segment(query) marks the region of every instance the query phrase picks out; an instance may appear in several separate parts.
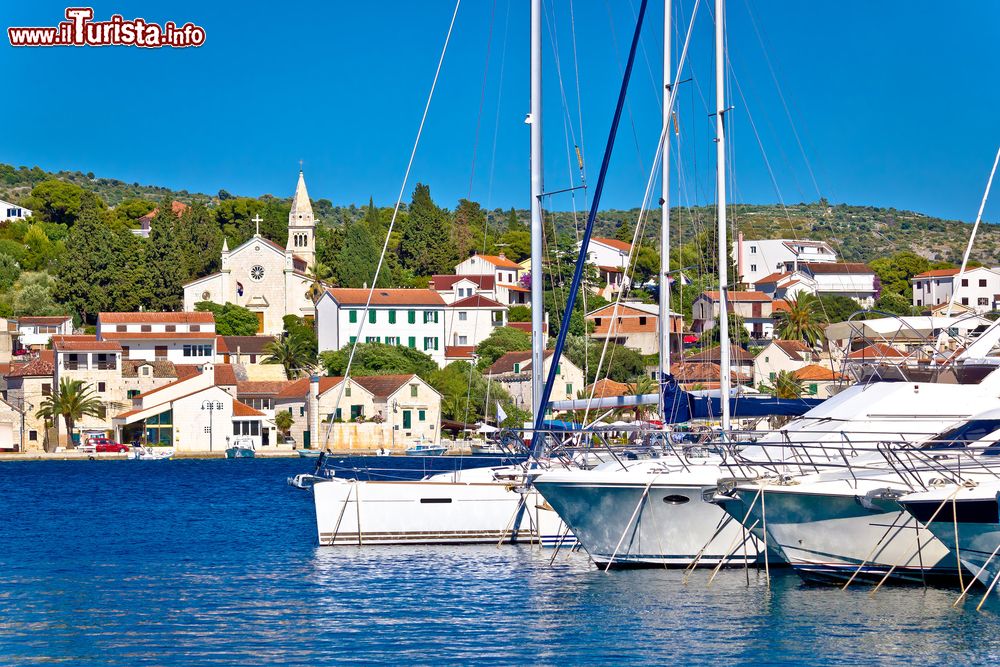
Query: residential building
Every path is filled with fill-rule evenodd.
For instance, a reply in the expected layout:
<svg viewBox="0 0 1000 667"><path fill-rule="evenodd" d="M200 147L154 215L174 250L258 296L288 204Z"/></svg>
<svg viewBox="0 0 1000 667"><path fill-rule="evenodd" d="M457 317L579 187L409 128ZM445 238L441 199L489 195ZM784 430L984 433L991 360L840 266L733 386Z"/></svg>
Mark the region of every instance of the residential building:
<svg viewBox="0 0 1000 667"><path fill-rule="evenodd" d="M810 364L816 359L814 352L808 345L801 341L773 339L754 357L754 384L759 385L763 383L772 384L780 372L793 372Z"/></svg>
<svg viewBox="0 0 1000 667"><path fill-rule="evenodd" d="M773 300L779 300L797 299L800 294L806 293L814 295L818 292L816 280L802 271L778 272L762 278L756 282L754 290L768 295Z"/></svg>
<svg viewBox="0 0 1000 667"><path fill-rule="evenodd" d="M520 278L521 266L508 258L501 252L498 256L473 254L455 266L455 274L461 276L478 276L489 275L493 276L496 285L505 284L509 285L516 284Z"/></svg>
<svg viewBox="0 0 1000 667"><path fill-rule="evenodd" d="M172 362L164 359L151 360L139 359L123 359L121 363L121 382L123 386L125 397L129 404L134 397L198 373L197 367L192 365L176 365Z"/></svg>
<svg viewBox="0 0 1000 667"><path fill-rule="evenodd" d="M99 339L94 336L56 336L52 337L52 346L55 357L54 372L52 378L53 391L59 392L60 383L65 380L82 382L85 388L89 388L101 403L101 409L99 415L84 415L75 423L74 443L66 442L67 447L76 445L76 438L84 439L90 436L105 436L112 430L111 417L127 407L129 403L122 377L122 346L116 341ZM57 428L64 426L57 424Z"/></svg>
<svg viewBox="0 0 1000 667"><path fill-rule="evenodd" d="M22 446L21 423L21 412L7 401L0 399L0 450L5 451L20 451Z"/></svg>
<svg viewBox="0 0 1000 667"><path fill-rule="evenodd" d="M96 328L98 340L118 342L123 358L150 360L164 359L179 364L198 364L215 361L216 355L216 339L214 315L209 312L140 312L128 313L106 312L99 313Z"/></svg>
<svg viewBox="0 0 1000 667"><path fill-rule="evenodd" d="M839 392L844 387L844 383L847 378L842 374L833 370L829 367L816 364L810 364L793 371L795 378L802 382L805 393L808 397L828 398Z"/></svg>
<svg viewBox="0 0 1000 667"><path fill-rule="evenodd" d="M802 263L828 263L837 261L837 254L829 244L821 241L787 239L745 240L741 232L732 245L732 258L737 266L738 281L753 290L759 280L777 272L781 273L797 271Z"/></svg>
<svg viewBox="0 0 1000 667"><path fill-rule="evenodd" d="M444 310L445 324L445 340L448 346L475 346L484 340L498 327L506 326L508 308L496 301L480 295L475 295L453 302Z"/></svg>
<svg viewBox="0 0 1000 667"><path fill-rule="evenodd" d="M995 309L1000 301L1000 272L986 267L968 268L960 278L958 268L932 270L915 275L911 280L912 286L912 301L914 308L929 307L948 304L955 293L955 304L963 306L980 314ZM957 294L955 287L956 280L958 284Z"/></svg>
<svg viewBox="0 0 1000 667"><path fill-rule="evenodd" d="M597 291L600 295L609 300L614 300L623 287L627 285L626 273L632 247L630 243L615 239L600 237L592 237L587 252L587 261L596 266L599 277L598 283L600 286Z"/></svg>
<svg viewBox="0 0 1000 667"><path fill-rule="evenodd" d="M151 226L153 220L159 212L158 206L148 213L139 218L140 228L132 230L133 234L146 238L150 237L151 231ZM171 202L171 209L175 216L179 218L188 210L189 206L181 202L175 200Z"/></svg>
<svg viewBox="0 0 1000 667"><path fill-rule="evenodd" d="M772 337L774 329L772 307L772 299L766 294L761 292L729 291L726 294L728 312L738 315L742 318L746 329L753 339L766 339ZM693 330L699 334L715 327L720 313L720 297L718 291L706 291L697 297L692 304Z"/></svg>
<svg viewBox="0 0 1000 667"><path fill-rule="evenodd" d="M478 295L497 300L496 279L494 274L472 275L461 275L440 274L432 276L427 287L437 292L447 305L459 300Z"/></svg>
<svg viewBox="0 0 1000 667"><path fill-rule="evenodd" d="M6 401L17 410L23 412L23 426L24 444L22 451L54 450L58 443L53 432L50 439L45 421L36 415L46 397L51 395L53 386L54 364L54 354L52 350L42 350L25 362L13 363L5 377L7 386Z"/></svg>
<svg viewBox="0 0 1000 667"><path fill-rule="evenodd" d="M309 294L313 281L308 272L309 268L315 265L315 219L301 170L288 218L288 240L285 248L263 237L258 231L248 240L233 250L229 250L227 240L223 243L220 272L196 279L184 285L184 310L193 311L197 302L208 301L220 304L233 303L251 310L258 317L258 333L277 335L284 331L283 316L294 315L308 319L314 317L314 306Z"/></svg>
<svg viewBox="0 0 1000 667"><path fill-rule="evenodd" d="M531 411L531 351L519 351L505 353L490 366L487 372L492 381L500 382L510 395L518 408ZM563 355L556 370L556 378L550 397L552 401L572 399L577 398L577 392L583 389L585 381L583 371ZM550 373L553 350L544 350L544 378Z"/></svg>
<svg viewBox="0 0 1000 667"><path fill-rule="evenodd" d="M171 446L178 451L222 452L236 440L251 441L256 448L276 443L276 432L273 423L267 423L264 414L237 400L226 388L218 384L216 370L212 362L205 362L198 373L131 398L131 409L113 416L113 423L116 439L120 442L142 441L151 444Z"/></svg>
<svg viewBox="0 0 1000 667"><path fill-rule="evenodd" d="M299 447L338 450L383 448L401 450L421 439L437 442L440 436L441 396L415 374L350 378L345 385L342 377L315 376L289 382L275 397L274 412L288 411L294 418L290 434Z"/></svg>
<svg viewBox="0 0 1000 667"><path fill-rule="evenodd" d="M48 346L54 334L69 335L73 333L73 321L71 316L22 316L12 321L15 322L13 335L15 339L12 343L13 352L18 352L22 350L38 350Z"/></svg>
<svg viewBox="0 0 1000 667"><path fill-rule="evenodd" d="M879 291L876 285L876 276L874 270L862 263L836 262L838 263L820 262L818 263L800 263L798 268L815 282L815 292L816 296L832 295L853 298L863 308L873 308Z"/></svg>
<svg viewBox="0 0 1000 667"><path fill-rule="evenodd" d="M236 364L242 366L251 380L264 381L281 381L286 379L284 368L281 364L265 363L268 356L267 347L276 340L273 336L216 336L216 347L217 361Z"/></svg>
<svg viewBox="0 0 1000 667"><path fill-rule="evenodd" d="M438 293L428 289L380 289L328 288L316 304L316 323L319 351L337 350L352 344L356 341L381 343L417 349L431 356L439 366L444 364L446 304ZM366 315L365 311L370 293L372 298Z"/></svg>
<svg viewBox="0 0 1000 667"><path fill-rule="evenodd" d="M659 305L628 301L616 305L612 303L594 310L586 315L586 320L594 325L591 337L600 341L608 339L615 343L637 350L643 354L655 354L659 352ZM672 353L680 353L683 345L683 315L671 312L670 323L670 345Z"/></svg>
<svg viewBox="0 0 1000 667"><path fill-rule="evenodd" d="M730 365L733 381L739 384L752 385L754 381L754 357L746 350L736 345L730 345ZM684 358L682 363L695 363L702 364L709 363L718 367L721 363L721 346L716 346ZM721 376L716 375L715 381L719 382ZM672 372L676 376L673 365ZM684 380L688 382L693 380Z"/></svg>
<svg viewBox="0 0 1000 667"><path fill-rule="evenodd" d="M32 215L32 211L22 206L4 200L0 200L0 223L14 221L24 220Z"/></svg>

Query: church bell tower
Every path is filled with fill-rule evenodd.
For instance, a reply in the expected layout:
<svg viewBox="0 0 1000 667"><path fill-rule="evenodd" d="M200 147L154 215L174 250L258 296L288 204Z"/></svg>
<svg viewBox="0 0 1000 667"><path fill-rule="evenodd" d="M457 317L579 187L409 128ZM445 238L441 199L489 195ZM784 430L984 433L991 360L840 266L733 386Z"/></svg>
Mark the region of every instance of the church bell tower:
<svg viewBox="0 0 1000 667"><path fill-rule="evenodd" d="M309 267L315 267L315 219L306 187L303 172L300 170L297 184L291 206L288 225L289 231L286 252L299 256L306 261Z"/></svg>

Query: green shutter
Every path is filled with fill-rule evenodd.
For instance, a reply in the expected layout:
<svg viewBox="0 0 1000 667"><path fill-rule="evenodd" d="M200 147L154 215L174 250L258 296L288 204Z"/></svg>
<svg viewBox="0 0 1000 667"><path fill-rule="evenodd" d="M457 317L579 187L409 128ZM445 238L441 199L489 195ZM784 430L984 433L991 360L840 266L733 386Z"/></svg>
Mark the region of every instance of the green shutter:
<svg viewBox="0 0 1000 667"><path fill-rule="evenodd" d="M413 335L408 338L408 347L412 349L416 349L416 339Z"/></svg>
<svg viewBox="0 0 1000 667"><path fill-rule="evenodd" d="M349 312L349 322L352 323L357 323L357 311L353 310L352 310L350 311Z"/></svg>
<svg viewBox="0 0 1000 667"><path fill-rule="evenodd" d="M390 310L388 316L388 320L390 324L395 324L396 322L396 311L392 310Z"/></svg>
<svg viewBox="0 0 1000 667"><path fill-rule="evenodd" d="M355 336L350 336L349 341L350 344L353 345L356 343L357 339L357 337Z"/></svg>
<svg viewBox="0 0 1000 667"><path fill-rule="evenodd" d="M513 371L515 374L520 373L520 363L516 362L515 362L513 366Z"/></svg>
<svg viewBox="0 0 1000 667"><path fill-rule="evenodd" d="M809 394L812 395L816 395L818 392L818 385L815 383L811 383L809 386Z"/></svg>
<svg viewBox="0 0 1000 667"><path fill-rule="evenodd" d="M422 422L427 420L426 419L426 411L424 410L419 410L418 413L418 420Z"/></svg>
<svg viewBox="0 0 1000 667"><path fill-rule="evenodd" d="M374 324L376 323L376 311L374 310L369 310L368 316L369 322L369 323Z"/></svg>
<svg viewBox="0 0 1000 667"><path fill-rule="evenodd" d="M403 428L407 429L411 428L412 424L412 416L410 410L403 410Z"/></svg>
<svg viewBox="0 0 1000 667"><path fill-rule="evenodd" d="M411 324L415 324L416 322L416 311L412 310L408 311L408 323Z"/></svg>
<svg viewBox="0 0 1000 667"><path fill-rule="evenodd" d="M572 384L568 382L565 386L567 395L572 395L573 390L572 388Z"/></svg>

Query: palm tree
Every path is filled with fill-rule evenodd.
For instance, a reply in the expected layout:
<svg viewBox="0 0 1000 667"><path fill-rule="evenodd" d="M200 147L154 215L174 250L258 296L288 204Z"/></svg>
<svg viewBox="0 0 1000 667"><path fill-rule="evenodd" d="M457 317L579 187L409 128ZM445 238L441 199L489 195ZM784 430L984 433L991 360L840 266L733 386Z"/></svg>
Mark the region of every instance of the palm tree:
<svg viewBox="0 0 1000 667"><path fill-rule="evenodd" d="M264 350L267 356L261 361L266 364L281 364L284 368L287 379L296 379L302 371L308 371L311 364L309 352L299 339L292 336L284 336L277 338L266 346Z"/></svg>
<svg viewBox="0 0 1000 667"><path fill-rule="evenodd" d="M69 442L72 442L72 438L75 422L86 415L97 417L103 417L105 410L103 405L90 385L85 385L83 381L64 378L60 381L58 392L45 397L36 413L36 417L55 423L61 415L64 420L67 430Z"/></svg>
<svg viewBox="0 0 1000 667"><path fill-rule="evenodd" d="M817 311L818 299L809 293L801 293L794 298L787 300L788 309L777 314L779 336L783 339L790 340L802 340L809 344L815 344L823 338L823 331Z"/></svg>
<svg viewBox="0 0 1000 667"><path fill-rule="evenodd" d="M310 286L306 294L307 298L316 303L323 294L326 288L326 283L330 282L333 278L331 269L327 266L318 262L307 269L307 276L310 281Z"/></svg>
<svg viewBox="0 0 1000 667"><path fill-rule="evenodd" d="M275 424L284 437L287 437L294 422L292 414L288 411L282 410L275 415Z"/></svg>
<svg viewBox="0 0 1000 667"><path fill-rule="evenodd" d="M656 393L658 389L657 383L652 378L647 375L643 375L627 385L631 394L636 396ZM636 404L635 413L635 418L638 420L642 418L644 410L642 406Z"/></svg>
<svg viewBox="0 0 1000 667"><path fill-rule="evenodd" d="M760 388L763 391L781 399L790 399L799 398L802 394L804 390L802 381L795 376L792 372L786 371L779 371L776 375L771 386L762 383Z"/></svg>

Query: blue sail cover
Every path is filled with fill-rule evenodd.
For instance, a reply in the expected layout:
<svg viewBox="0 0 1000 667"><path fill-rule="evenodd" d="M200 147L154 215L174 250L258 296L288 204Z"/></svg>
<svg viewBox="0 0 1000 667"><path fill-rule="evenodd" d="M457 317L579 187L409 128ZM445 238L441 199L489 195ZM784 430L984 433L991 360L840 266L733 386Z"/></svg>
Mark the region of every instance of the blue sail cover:
<svg viewBox="0 0 1000 667"><path fill-rule="evenodd" d="M668 376L663 384L663 401L664 409L663 422L668 423L681 423L694 419L718 419L721 415L721 396L701 396L692 394L681 389L673 376ZM744 396L729 397L730 415L734 418L745 418L775 416L799 416L822 403L824 399L805 398L783 399L771 396Z"/></svg>

